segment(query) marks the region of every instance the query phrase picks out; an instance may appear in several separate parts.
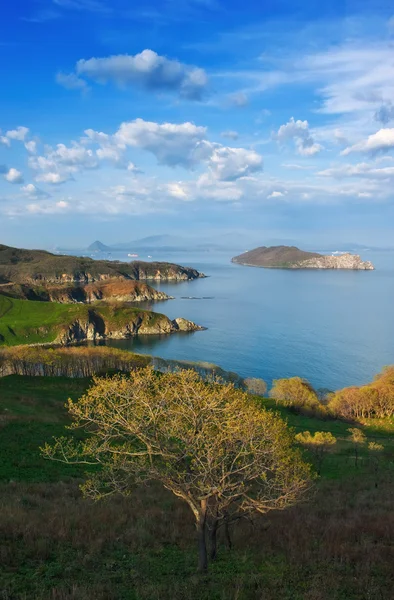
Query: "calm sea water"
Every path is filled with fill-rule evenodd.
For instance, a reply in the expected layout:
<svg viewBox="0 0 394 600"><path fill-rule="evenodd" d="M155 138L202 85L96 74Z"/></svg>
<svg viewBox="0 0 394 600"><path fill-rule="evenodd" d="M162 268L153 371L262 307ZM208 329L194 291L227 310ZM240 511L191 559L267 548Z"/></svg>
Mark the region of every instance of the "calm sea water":
<svg viewBox="0 0 394 600"><path fill-rule="evenodd" d="M308 379L314 386L335 389L349 385L366 383L385 365L394 363L394 252L363 252L363 259L373 260L377 271L346 271L282 270L245 267L230 263L231 254L224 253L180 254L155 255L154 260L165 260L197 268L209 276L205 279L175 284L163 283L153 286L176 298L173 300L144 306L166 314L171 318L184 317L208 328L207 331L167 336L146 336L130 340L108 342L113 346L167 358L214 362L225 369L235 371L243 376L261 377L269 383L276 378L298 376ZM124 253L112 257L121 260L130 260ZM190 295L197 299L184 299Z"/></svg>

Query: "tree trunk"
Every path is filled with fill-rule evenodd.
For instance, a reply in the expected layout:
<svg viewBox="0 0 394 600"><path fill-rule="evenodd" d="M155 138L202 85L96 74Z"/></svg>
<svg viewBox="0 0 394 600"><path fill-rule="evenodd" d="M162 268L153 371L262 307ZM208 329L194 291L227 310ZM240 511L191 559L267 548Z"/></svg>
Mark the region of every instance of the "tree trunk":
<svg viewBox="0 0 394 600"><path fill-rule="evenodd" d="M225 523L225 535L227 543L228 549L231 550L232 548L232 542L230 532L230 526L228 520L226 520Z"/></svg>
<svg viewBox="0 0 394 600"><path fill-rule="evenodd" d="M198 521L197 522L198 546L198 568L199 572L203 573L207 572L208 568L208 561L206 539L206 522L207 504L206 500L201 500L201 508Z"/></svg>
<svg viewBox="0 0 394 600"><path fill-rule="evenodd" d="M210 532L210 558L212 561L216 559L217 553L217 539L218 523L218 519L215 519L212 524L212 528Z"/></svg>

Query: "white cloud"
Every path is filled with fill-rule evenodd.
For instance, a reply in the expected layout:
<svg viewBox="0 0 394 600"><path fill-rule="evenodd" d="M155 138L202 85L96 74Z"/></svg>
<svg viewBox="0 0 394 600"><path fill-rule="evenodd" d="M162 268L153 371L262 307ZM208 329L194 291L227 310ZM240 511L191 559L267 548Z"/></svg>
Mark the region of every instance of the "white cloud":
<svg viewBox="0 0 394 600"><path fill-rule="evenodd" d="M10 168L4 177L9 183L14 184L23 183L23 176L21 172L15 168Z"/></svg>
<svg viewBox="0 0 394 600"><path fill-rule="evenodd" d="M341 152L341 155L347 155L353 152L368 153L376 153L391 150L394 146L394 128L388 128L386 129L381 129L376 133L371 135L366 139L347 148Z"/></svg>
<svg viewBox="0 0 394 600"><path fill-rule="evenodd" d="M127 171L132 172L130 173L137 174L142 173L142 170L136 166L133 162L129 162L127 166Z"/></svg>
<svg viewBox="0 0 394 600"><path fill-rule="evenodd" d="M72 178L70 174L63 174L56 172L49 172L51 171L37 175L36 180L40 182L56 185L63 183L67 181Z"/></svg>
<svg viewBox="0 0 394 600"><path fill-rule="evenodd" d="M84 79L79 78L75 73L68 73L59 72L56 76L56 82L60 85L66 89L71 90L79 90L85 94L89 89L89 87Z"/></svg>
<svg viewBox="0 0 394 600"><path fill-rule="evenodd" d="M375 165L366 163L361 163L357 164L348 164L330 168L319 172L318 176L331 177L339 179L351 177L364 177L370 179L386 179L394 177L394 167L385 167L377 168Z"/></svg>
<svg viewBox="0 0 394 600"><path fill-rule="evenodd" d="M5 145L9 147L10 145L10 141L8 137L0 135L0 144Z"/></svg>
<svg viewBox="0 0 394 600"><path fill-rule="evenodd" d="M214 148L208 162L210 170L217 179L225 181L231 181L243 177L248 176L253 173L263 170L263 157L253 150L249 150L242 148L235 148L218 146Z"/></svg>
<svg viewBox="0 0 394 600"><path fill-rule="evenodd" d="M70 206L69 202L61 200L57 202L31 203L26 206L28 213L33 214L56 214L63 213L68 210Z"/></svg>
<svg viewBox="0 0 394 600"><path fill-rule="evenodd" d="M38 187L31 183L21 187L21 191L29 197L33 199L48 198L49 194L38 188Z"/></svg>
<svg viewBox="0 0 394 600"><path fill-rule="evenodd" d="M288 123L281 125L276 135L276 139L281 143L290 140L294 138L298 154L305 156L312 156L320 152L323 148L322 146L314 141L309 129L309 125L307 120L303 121L299 120L296 121L292 116Z"/></svg>
<svg viewBox="0 0 394 600"><path fill-rule="evenodd" d="M7 131L6 136L8 138L11 140L15 140L23 142L28 134L30 130L26 127L20 126L13 130Z"/></svg>
<svg viewBox="0 0 394 600"><path fill-rule="evenodd" d="M221 137L233 140L237 140L239 136L239 135L237 131L229 130L227 130L220 133Z"/></svg>
<svg viewBox="0 0 394 600"><path fill-rule="evenodd" d="M180 200L188 200L189 196L187 189L187 187L181 182L177 183L170 183L165 186L167 192L170 197Z"/></svg>
<svg viewBox="0 0 394 600"><path fill-rule="evenodd" d="M102 58L80 59L76 65L76 76L82 76L102 84L112 81L121 86L138 86L146 90L172 92L178 93L180 97L191 100L201 100L207 90L208 80L205 70L195 67L186 65L176 60L172 60L160 55L150 49L146 49L135 55L116 55Z"/></svg>
<svg viewBox="0 0 394 600"><path fill-rule="evenodd" d="M54 184L62 183L72 178L73 174L86 169L95 169L98 165L98 160L93 150L75 142L69 147L64 144L57 144L55 149L48 147L45 156L31 156L29 159L29 167L38 172L35 180L39 181Z"/></svg>
<svg viewBox="0 0 394 600"><path fill-rule="evenodd" d="M270 199L282 197L286 196L284 195L286 194L280 191L274 191L268 195L267 198Z"/></svg>
<svg viewBox="0 0 394 600"><path fill-rule="evenodd" d="M141 119L137 119L133 121L123 123L113 137L113 141L119 148L134 147L141 148L151 152L155 155L159 163L171 166L181 165L187 168L193 167L200 161L202 156L207 154L207 150L202 142L206 135L206 128L197 126L189 122L181 124L148 122Z"/></svg>
<svg viewBox="0 0 394 600"><path fill-rule="evenodd" d="M27 141L29 142L25 142L25 147L27 151L31 154L36 154L37 152L37 143L34 141Z"/></svg>

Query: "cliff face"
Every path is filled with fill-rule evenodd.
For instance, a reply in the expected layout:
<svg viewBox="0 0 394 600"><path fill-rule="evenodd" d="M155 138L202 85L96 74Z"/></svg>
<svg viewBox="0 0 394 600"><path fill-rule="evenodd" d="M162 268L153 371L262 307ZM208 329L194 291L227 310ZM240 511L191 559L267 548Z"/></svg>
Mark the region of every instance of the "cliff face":
<svg viewBox="0 0 394 600"><path fill-rule="evenodd" d="M78 303L86 303L88 304L100 301L111 302L132 302L161 301L170 299L171 297L164 293L156 290L147 284L142 282L130 280L112 280L96 282L84 285L80 284L75 285L69 284L58 285L48 284L40 286L35 285L17 284L0 285L0 292L11 297L37 301L54 302L65 304Z"/></svg>
<svg viewBox="0 0 394 600"><path fill-rule="evenodd" d="M301 262L292 267L293 268L327 269L339 269L362 270L374 270L373 264L369 261L363 261L359 255L353 255L349 253L337 256L322 256L318 258L312 258Z"/></svg>
<svg viewBox="0 0 394 600"><path fill-rule="evenodd" d="M249 266L254 266L270 268L309 269L337 269L360 270L373 270L375 266L369 261L364 261L357 255L353 255L349 253L336 256L328 256L316 253L302 251L295 247L277 246L275 247L261 247L244 253L232 259L232 262Z"/></svg>
<svg viewBox="0 0 394 600"><path fill-rule="evenodd" d="M154 335L171 334L177 332L186 331L190 332L203 330L204 328L182 318L176 319L172 321L164 315L143 311L125 318L120 322L114 323L113 321L106 319L100 314L90 311L88 318L82 319L77 319L65 327L57 337L55 343L63 345L67 345L78 342L90 340L96 341L108 339L125 339L139 335Z"/></svg>

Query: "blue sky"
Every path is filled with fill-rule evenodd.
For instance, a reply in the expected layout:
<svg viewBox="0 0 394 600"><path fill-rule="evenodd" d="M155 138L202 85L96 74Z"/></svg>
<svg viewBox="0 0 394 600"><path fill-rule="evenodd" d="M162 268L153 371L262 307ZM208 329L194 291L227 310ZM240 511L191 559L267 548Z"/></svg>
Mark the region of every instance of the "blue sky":
<svg viewBox="0 0 394 600"><path fill-rule="evenodd" d="M267 239L293 240L303 244L354 242L375 245L393 245L394 201L394 11L388 2L291 1L154 0L138 4L127 0L16 0L5 7L0 25L0 55L2 78L0 101L0 243L30 247L83 246L97 238L111 244L162 232L219 240L230 232L236 239L264 244Z"/></svg>

